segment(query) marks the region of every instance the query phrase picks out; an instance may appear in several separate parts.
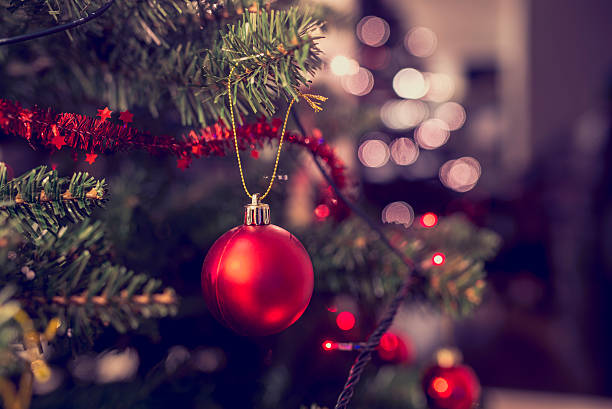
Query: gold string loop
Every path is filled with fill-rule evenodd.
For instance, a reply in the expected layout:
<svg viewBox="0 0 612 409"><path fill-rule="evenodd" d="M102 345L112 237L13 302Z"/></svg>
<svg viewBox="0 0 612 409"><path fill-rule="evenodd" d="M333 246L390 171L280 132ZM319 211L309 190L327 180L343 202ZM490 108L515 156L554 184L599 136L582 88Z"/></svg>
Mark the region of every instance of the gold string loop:
<svg viewBox="0 0 612 409"><path fill-rule="evenodd" d="M244 190L249 198L256 200L263 200L270 192L276 177L277 170L285 133L289 115L296 98L291 100L287 109L281 133L272 176L269 184L265 192L260 196L250 193L246 185L243 168L242 167L239 151L236 130L231 89L231 78L236 66L233 66L229 74L227 84L232 129L235 145L236 155L242 183ZM326 97L320 95L304 94L298 91L298 94L317 112L323 111L320 103L312 100L321 101L327 101Z"/></svg>

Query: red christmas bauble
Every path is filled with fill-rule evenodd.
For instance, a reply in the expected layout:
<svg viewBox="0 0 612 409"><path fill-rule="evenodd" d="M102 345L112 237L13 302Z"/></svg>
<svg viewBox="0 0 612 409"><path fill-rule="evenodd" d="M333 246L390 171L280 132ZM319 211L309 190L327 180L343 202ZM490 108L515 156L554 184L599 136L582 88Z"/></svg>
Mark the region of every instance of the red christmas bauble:
<svg viewBox="0 0 612 409"><path fill-rule="evenodd" d="M291 325L302 315L309 303L313 290L314 279L312 264L308 254L297 238L282 228L272 224L250 225L245 224L234 228L224 234L213 244L204 261L201 276L204 297L211 313L224 325L243 335L268 335L282 331Z"/></svg>
<svg viewBox="0 0 612 409"><path fill-rule="evenodd" d="M474 372L470 367L463 365L458 365L447 367L436 365L426 370L423 377L422 383L425 394L427 398L429 408L434 409L471 409L475 407L480 397L480 384Z"/></svg>

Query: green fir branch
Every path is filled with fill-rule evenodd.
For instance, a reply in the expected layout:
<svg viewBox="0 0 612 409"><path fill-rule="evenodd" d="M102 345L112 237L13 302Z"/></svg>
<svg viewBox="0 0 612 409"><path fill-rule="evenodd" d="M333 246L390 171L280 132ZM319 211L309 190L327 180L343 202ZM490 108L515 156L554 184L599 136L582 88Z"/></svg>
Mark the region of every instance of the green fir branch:
<svg viewBox="0 0 612 409"><path fill-rule="evenodd" d="M500 237L490 230L478 228L464 218L457 216L441 218L434 228L415 226L408 228L390 225L386 226L389 240L407 257L413 260L418 267L417 271L411 273L414 277L411 293L416 296L424 293L431 304L454 316L464 315L482 302L486 273L483 262L495 256L500 244ZM376 234L370 233L359 219L354 218L337 225L320 226L321 233L305 235L305 240L317 271L318 288L334 293L345 292L356 295L373 304L395 292L397 288L405 279L403 264L381 243ZM431 259L435 252L442 252L447 257L443 265L433 265Z"/></svg>
<svg viewBox="0 0 612 409"><path fill-rule="evenodd" d="M162 288L161 281L143 274L137 274L123 266L117 265L109 261L111 257L111 246L105 239L101 222L92 222L88 220L80 224L61 228L56 235L45 233L35 242L26 243L2 261L0 276L4 283L13 283L17 290L14 296L31 316L37 318L37 326L44 328L51 319L57 317L62 323L62 330L65 334L70 328L70 334L80 342L85 340L92 341L94 335L106 326L111 326L120 332L138 328L144 319L165 317L177 313L177 299L172 288ZM0 229L0 244L17 233Z"/></svg>
<svg viewBox="0 0 612 409"><path fill-rule="evenodd" d="M47 166L41 166L11 180L7 179L7 166L0 162L0 212L8 215L15 220L17 229L30 238L35 238L47 231L57 233L60 228L68 223L75 223L81 221L90 216L94 208L102 206L107 196L105 179L97 180L84 171L73 174L71 178L60 178L55 170L47 170Z"/></svg>
<svg viewBox="0 0 612 409"><path fill-rule="evenodd" d="M103 16L69 32L75 39L71 41L63 33L24 43L20 47L0 48L0 76L11 80L0 84L9 93L4 96L25 102L57 105L57 92L65 93L64 103L77 105L83 101L97 101L96 105L122 110L143 106L154 116L177 111L183 125L206 125L228 116L226 93L227 77L232 66L238 66L235 90L239 111L269 115L275 112L275 100L279 95L297 97L296 88L308 84L308 79L321 64L316 44L317 32L321 25L310 13L294 7L282 10L271 10L269 0L235 0L200 2L181 0L146 2L135 0L117 0ZM20 34L31 29L32 21L21 22L17 15L49 18L44 5L53 4L53 16L61 23L95 10L103 1L61 0L50 2L38 0L38 7L26 7L17 2L18 13L0 13L0 25L4 34ZM46 69L46 74L42 79L37 75L38 69ZM28 59L30 55L38 55L36 62ZM57 90L54 95L48 94L49 89Z"/></svg>

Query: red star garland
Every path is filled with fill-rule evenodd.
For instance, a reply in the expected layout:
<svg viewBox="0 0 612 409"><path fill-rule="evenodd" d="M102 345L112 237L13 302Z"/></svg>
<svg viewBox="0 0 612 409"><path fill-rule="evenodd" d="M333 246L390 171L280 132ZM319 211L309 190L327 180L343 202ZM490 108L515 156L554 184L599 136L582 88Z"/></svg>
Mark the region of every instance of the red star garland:
<svg viewBox="0 0 612 409"><path fill-rule="evenodd" d="M96 115L100 117L102 122L104 122L109 118L110 118L113 111L109 110L108 106L103 109L98 109L98 114Z"/></svg>
<svg viewBox="0 0 612 409"><path fill-rule="evenodd" d="M66 145L64 137L60 135L56 125L52 125L51 128L53 136L54 137L50 140L50 144L55 146L57 150L61 150L62 146Z"/></svg>
<svg viewBox="0 0 612 409"><path fill-rule="evenodd" d="M90 165L94 163L98 155L94 153L88 153L87 152L85 161L89 163Z"/></svg>
<svg viewBox="0 0 612 409"><path fill-rule="evenodd" d="M79 151L91 154L99 154L135 150L145 150L153 154L171 154L183 160L176 165L188 167L193 158L216 156L223 156L234 151L234 142L231 130L221 121L197 131L191 131L182 137L176 137L168 135L155 135L133 128L73 113L56 113L49 109L33 108L28 110L15 103L0 99L0 129L6 133L23 137L33 146L43 147L55 144L56 135L63 137L64 145L69 146L75 153ZM320 136L305 136L287 131L285 137L287 143L301 146L311 151L327 165L331 176L338 186L342 188L347 186L344 163L338 158L333 150ZM268 120L261 118L255 122L238 126L236 130L240 150L256 150L280 137L282 122L280 118Z"/></svg>
<svg viewBox="0 0 612 409"><path fill-rule="evenodd" d="M127 110L123 112L120 112L119 119L127 125L129 123L133 122L133 117L134 115Z"/></svg>

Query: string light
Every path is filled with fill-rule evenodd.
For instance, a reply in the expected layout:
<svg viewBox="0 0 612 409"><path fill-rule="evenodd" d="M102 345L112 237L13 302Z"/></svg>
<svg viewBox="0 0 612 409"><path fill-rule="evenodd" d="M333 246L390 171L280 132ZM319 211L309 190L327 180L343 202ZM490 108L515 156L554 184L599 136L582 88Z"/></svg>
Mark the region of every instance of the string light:
<svg viewBox="0 0 612 409"><path fill-rule="evenodd" d="M450 160L446 162L440 167L439 174L439 178L444 185L449 188L459 192L466 192L474 188L478 181L481 175L481 167L479 162L473 157L463 157L456 160Z"/></svg>
<svg viewBox="0 0 612 409"><path fill-rule="evenodd" d="M422 123L415 132L415 139L420 146L424 149L431 150L438 148L445 144L448 140L450 136L450 132L447 124L441 120L436 118L432 118Z"/></svg>
<svg viewBox="0 0 612 409"><path fill-rule="evenodd" d="M370 139L363 142L358 149L358 157L362 164L367 167L376 168L382 167L388 162L390 155L389 147L385 142L379 139Z"/></svg>
<svg viewBox="0 0 612 409"><path fill-rule="evenodd" d="M459 104L455 102L447 102L440 105L434 112L434 117L440 119L448 125L449 130L453 131L458 129L462 127L465 122L466 118L466 112L464 108Z"/></svg>
<svg viewBox="0 0 612 409"><path fill-rule="evenodd" d="M445 263L445 260L446 258L444 254L440 252L436 252L432 257L432 263L435 265L441 265Z"/></svg>
<svg viewBox="0 0 612 409"><path fill-rule="evenodd" d="M338 350L341 351L349 351L360 350L364 348L366 344L364 343L342 342L338 343L330 340L327 340L322 343L323 350L328 351Z"/></svg>
<svg viewBox="0 0 612 409"><path fill-rule="evenodd" d="M448 382L445 378L441 377L435 377L431 383L431 387L432 391L430 391L430 395L434 395L431 392L434 392L438 397L445 398L450 396L452 392L450 386Z"/></svg>
<svg viewBox="0 0 612 409"><path fill-rule="evenodd" d="M409 138L402 137L397 139L392 143L390 147L391 157L394 162L398 165L403 166L407 166L412 164L418 159L419 153L418 146Z"/></svg>
<svg viewBox="0 0 612 409"><path fill-rule="evenodd" d="M434 52L437 46L437 38L435 34L431 29L424 27L415 27L408 32L404 40L404 46L409 52L415 56L423 58L431 56Z"/></svg>
<svg viewBox="0 0 612 409"><path fill-rule="evenodd" d="M382 223L390 223L401 224L406 228L410 227L413 222L414 218L414 212L412 208L408 203L401 201L389 203L383 210L382 213Z"/></svg>
<svg viewBox="0 0 612 409"><path fill-rule="evenodd" d="M413 68L404 68L397 72L394 77L392 83L393 89L396 93L396 94L402 98L411 99L419 99L426 95L428 88L425 78L421 72Z"/></svg>
<svg viewBox="0 0 612 409"><path fill-rule="evenodd" d="M356 321L355 317L351 312L347 311L342 311L344 312L340 312L336 318L336 323L339 328L344 331L348 331L354 328Z"/></svg>
<svg viewBox="0 0 612 409"><path fill-rule="evenodd" d="M330 210L328 206L324 204L320 204L314 209L314 213L317 218L321 220L325 219L326 218L330 215Z"/></svg>
<svg viewBox="0 0 612 409"><path fill-rule="evenodd" d="M366 16L359 21L356 28L356 34L360 41L365 44L372 47L380 47L386 43L390 34L390 28L388 23L382 18L374 16Z"/></svg>
<svg viewBox="0 0 612 409"><path fill-rule="evenodd" d="M423 227L430 228L436 225L438 221L438 218L436 214L432 212L428 212L428 213L423 214L420 219L420 222Z"/></svg>
<svg viewBox="0 0 612 409"><path fill-rule="evenodd" d="M330 63L330 68L333 74L338 76L351 75L357 74L359 70L359 65L357 61L342 55L338 55L333 58Z"/></svg>
<svg viewBox="0 0 612 409"><path fill-rule="evenodd" d="M349 93L356 96L362 96L366 95L373 89L374 83L374 78L372 73L367 69L363 67L359 67L356 73L352 75L345 75L341 77L341 84L344 90Z"/></svg>

